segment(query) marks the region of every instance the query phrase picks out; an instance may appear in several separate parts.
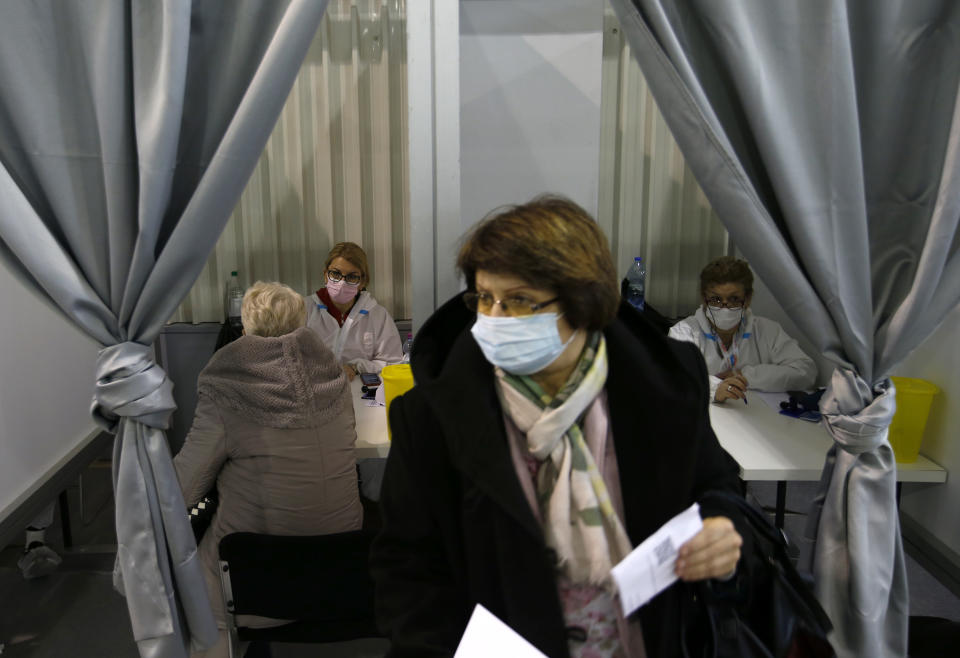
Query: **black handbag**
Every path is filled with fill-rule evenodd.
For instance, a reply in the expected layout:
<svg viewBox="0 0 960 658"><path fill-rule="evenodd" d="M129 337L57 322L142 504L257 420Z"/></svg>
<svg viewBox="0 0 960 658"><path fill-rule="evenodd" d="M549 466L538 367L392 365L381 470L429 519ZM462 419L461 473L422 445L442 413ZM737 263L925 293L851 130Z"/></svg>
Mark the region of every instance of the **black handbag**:
<svg viewBox="0 0 960 658"><path fill-rule="evenodd" d="M826 637L833 627L827 615L815 597L810 583L802 577L788 557L786 539L766 516L741 497L726 492L714 491L704 496L704 501L713 500L738 510L753 533L753 552L741 557L741 563L748 575L739 574L730 584L707 581L692 584L690 595L681 614L681 644L684 658L829 658L837 655Z"/></svg>

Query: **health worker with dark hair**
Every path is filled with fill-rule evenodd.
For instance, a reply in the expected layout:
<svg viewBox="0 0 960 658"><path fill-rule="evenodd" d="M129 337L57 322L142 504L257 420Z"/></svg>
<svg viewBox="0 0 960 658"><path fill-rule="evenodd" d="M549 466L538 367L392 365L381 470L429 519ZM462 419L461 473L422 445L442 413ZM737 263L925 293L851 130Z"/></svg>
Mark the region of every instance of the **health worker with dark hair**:
<svg viewBox="0 0 960 658"><path fill-rule="evenodd" d="M694 314L670 328L670 338L694 343L704 356L709 376L711 400L720 403L730 400L744 399L748 388L773 392L811 389L818 375L815 363L783 329L776 321L754 315L750 309L753 291L753 275L747 262L729 257L722 257L709 262L700 273L701 305Z"/></svg>

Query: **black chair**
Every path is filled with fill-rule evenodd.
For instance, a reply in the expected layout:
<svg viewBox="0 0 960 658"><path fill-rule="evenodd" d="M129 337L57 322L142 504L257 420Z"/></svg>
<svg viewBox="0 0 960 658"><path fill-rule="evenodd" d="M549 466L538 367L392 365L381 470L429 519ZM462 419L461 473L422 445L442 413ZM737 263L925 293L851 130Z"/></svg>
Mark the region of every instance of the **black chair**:
<svg viewBox="0 0 960 658"><path fill-rule="evenodd" d="M230 641L230 658L238 658L238 641L310 643L338 642L369 637L381 637L374 620L374 586L368 570L369 549L374 533L366 529L351 532L314 536L276 536L251 533L235 533L225 536L219 544L220 575ZM236 615L256 615L295 621L283 625L266 628L239 627L236 623Z"/></svg>

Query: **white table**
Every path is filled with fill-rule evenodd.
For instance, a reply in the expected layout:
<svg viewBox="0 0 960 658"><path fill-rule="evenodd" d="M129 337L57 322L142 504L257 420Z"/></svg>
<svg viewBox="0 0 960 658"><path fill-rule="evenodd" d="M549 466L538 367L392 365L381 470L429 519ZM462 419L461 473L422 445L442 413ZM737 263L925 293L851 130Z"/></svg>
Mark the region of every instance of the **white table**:
<svg viewBox="0 0 960 658"><path fill-rule="evenodd" d="M356 448L356 455L357 459L374 458L386 458L389 453L389 442L385 407L379 406L367 406L367 400L361 399L362 391L360 378L356 377L351 384L351 394L355 413L357 437Z"/></svg>
<svg viewBox="0 0 960 658"><path fill-rule="evenodd" d="M776 525L782 528L787 481L816 481L820 478L826 454L833 442L821 423L812 423L779 414L758 396L752 396L753 401L745 405L736 401L710 405L711 423L720 443L740 465L741 477L747 481L777 481L777 502ZM357 430L356 454L358 459L388 457L390 447L385 407L368 406L362 395L360 378L351 383ZM940 483L946 481L947 474L944 469L921 454L915 463L897 465L898 495L900 482Z"/></svg>
<svg viewBox="0 0 960 658"><path fill-rule="evenodd" d="M747 481L774 481L778 482L776 524L782 528L787 481L819 481L827 452L833 443L823 425L789 417L778 413L756 395L749 404L731 400L723 404L710 404L711 423L720 443L741 466L741 477ZM897 463L898 496L900 482L938 483L946 481L946 470L920 454L916 463Z"/></svg>

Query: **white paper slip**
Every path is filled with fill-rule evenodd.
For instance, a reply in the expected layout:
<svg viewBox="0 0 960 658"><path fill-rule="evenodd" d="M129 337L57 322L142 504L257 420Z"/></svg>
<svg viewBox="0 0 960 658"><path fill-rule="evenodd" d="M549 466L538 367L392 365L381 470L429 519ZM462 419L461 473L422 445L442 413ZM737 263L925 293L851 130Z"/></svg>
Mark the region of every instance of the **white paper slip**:
<svg viewBox="0 0 960 658"><path fill-rule="evenodd" d="M477 604L472 614L456 652L453 658L489 658L494 655L513 658L547 658L544 654L480 604Z"/></svg>
<svg viewBox="0 0 960 658"><path fill-rule="evenodd" d="M759 398L772 409L778 412L780 411L780 401L789 401L789 394L782 392L773 392L751 391L750 394L752 398Z"/></svg>
<svg viewBox="0 0 960 658"><path fill-rule="evenodd" d="M697 534L702 527L698 503L693 505L674 517L644 541L611 570L611 574L617 586L623 611L625 617L644 604L677 580L674 569L679 548Z"/></svg>

